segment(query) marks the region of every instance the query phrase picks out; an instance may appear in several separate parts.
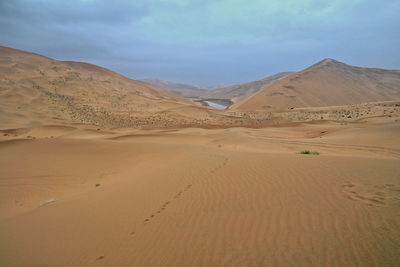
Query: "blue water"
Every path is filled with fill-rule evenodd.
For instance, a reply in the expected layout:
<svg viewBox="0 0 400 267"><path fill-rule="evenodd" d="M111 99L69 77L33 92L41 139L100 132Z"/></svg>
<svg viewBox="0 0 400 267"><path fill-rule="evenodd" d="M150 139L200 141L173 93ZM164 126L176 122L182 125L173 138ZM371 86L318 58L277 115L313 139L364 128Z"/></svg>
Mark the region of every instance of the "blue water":
<svg viewBox="0 0 400 267"><path fill-rule="evenodd" d="M214 102L208 101L203 101L206 102L209 106L219 109L225 109L227 106L219 104Z"/></svg>

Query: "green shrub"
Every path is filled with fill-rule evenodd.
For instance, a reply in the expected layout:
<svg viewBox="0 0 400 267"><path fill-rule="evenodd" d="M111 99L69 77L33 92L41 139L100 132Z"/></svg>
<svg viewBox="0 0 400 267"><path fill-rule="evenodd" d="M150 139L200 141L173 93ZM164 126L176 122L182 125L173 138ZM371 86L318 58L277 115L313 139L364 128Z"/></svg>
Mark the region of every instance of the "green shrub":
<svg viewBox="0 0 400 267"><path fill-rule="evenodd" d="M317 155L321 154L320 153L315 151L305 150L301 151L300 154Z"/></svg>

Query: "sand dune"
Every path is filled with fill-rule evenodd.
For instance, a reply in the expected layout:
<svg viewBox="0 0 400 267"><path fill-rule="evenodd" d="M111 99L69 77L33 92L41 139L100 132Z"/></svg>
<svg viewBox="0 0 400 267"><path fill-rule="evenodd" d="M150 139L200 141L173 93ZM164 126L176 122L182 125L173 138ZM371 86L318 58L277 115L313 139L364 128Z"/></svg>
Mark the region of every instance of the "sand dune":
<svg viewBox="0 0 400 267"><path fill-rule="evenodd" d="M399 115L398 102L361 104L352 106L325 108L320 110L306 109L298 109L273 114L262 110L258 112L244 112L239 108L226 111L205 107L175 95L163 89L142 82L129 79L104 68L86 63L72 62L62 62L38 55L0 46L0 124L2 129L10 129L44 125L56 125L87 124L110 128L126 127L135 128L173 128L192 127L213 128L236 127L262 127L293 122L316 120L352 121L375 116L382 116L386 114ZM389 77L384 70L380 80L387 78L392 82L396 82L391 71ZM276 83L287 81L291 76ZM330 63L325 61L328 66L330 70ZM248 108L253 110L252 103ZM261 96L257 101L263 101ZM380 76L373 71L375 76ZM258 109L256 104L253 109Z"/></svg>
<svg viewBox="0 0 400 267"><path fill-rule="evenodd" d="M204 107L159 88L121 76L103 68L86 63L64 62L0 46L0 266L280 266L400 266L400 231L399 214L400 192L400 101L391 101L351 104L353 100L387 100L398 94L398 89L386 85L397 81L397 71L392 72L346 67L331 61L325 61L304 72L291 75L255 95L261 96L259 102L245 102L244 109L220 110ZM332 91L332 103L322 93L316 102L309 97L302 98L302 104L291 109L247 111L257 109L264 100L263 95L268 88L279 88L299 76L296 86L316 84L314 79L302 79L322 72L318 81L334 79L346 86ZM378 90L377 83L368 82L370 94L362 94L361 87L354 87L355 97L342 102L350 81L366 75L387 81L384 91ZM336 106L306 107L316 104L336 104ZM310 92L318 93L319 87L311 87ZM332 64L340 69L331 74ZM306 149L316 154L301 154Z"/></svg>
<svg viewBox="0 0 400 267"><path fill-rule="evenodd" d="M33 125L37 125L41 123L51 124L66 121L70 123L92 123L106 125L118 124L121 116L127 117L146 116L150 113L161 112L171 108L194 104L165 90L146 83L129 79L111 71L91 64L77 62L59 61L31 53L4 47L0 47L0 125L16 126L29 122Z"/></svg>
<svg viewBox="0 0 400 267"><path fill-rule="evenodd" d="M246 111L265 110L279 110L291 108L333 106L355 104L367 102L386 101L398 101L400 98L400 70L387 70L350 66L332 59L326 59L300 72L294 73L283 79L262 90L239 103L231 107Z"/></svg>
<svg viewBox="0 0 400 267"><path fill-rule="evenodd" d="M0 232L2 246L0 258L4 266L70 265L131 266L393 266L399 265L400 225L398 221L398 205L400 200L399 163L400 156L399 121L387 122L383 120L375 123L301 123L296 126L259 129L240 128L222 129L131 130L125 129L101 132L95 138L87 139L87 127L64 128L50 127L30 128L28 133L37 134L36 139L0 142L1 185ZM319 156L298 154L303 148L321 152ZM46 138L43 134L46 129L53 133L57 128L58 137ZM25 168L15 168L16 163Z"/></svg>

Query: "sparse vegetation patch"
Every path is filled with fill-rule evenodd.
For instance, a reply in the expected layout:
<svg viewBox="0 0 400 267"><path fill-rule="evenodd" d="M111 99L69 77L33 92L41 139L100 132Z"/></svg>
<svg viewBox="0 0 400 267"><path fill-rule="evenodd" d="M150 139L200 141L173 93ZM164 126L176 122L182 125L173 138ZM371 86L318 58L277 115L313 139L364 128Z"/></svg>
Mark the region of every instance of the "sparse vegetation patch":
<svg viewBox="0 0 400 267"><path fill-rule="evenodd" d="M320 155L320 153L316 151L304 150L299 153L301 154L316 155Z"/></svg>

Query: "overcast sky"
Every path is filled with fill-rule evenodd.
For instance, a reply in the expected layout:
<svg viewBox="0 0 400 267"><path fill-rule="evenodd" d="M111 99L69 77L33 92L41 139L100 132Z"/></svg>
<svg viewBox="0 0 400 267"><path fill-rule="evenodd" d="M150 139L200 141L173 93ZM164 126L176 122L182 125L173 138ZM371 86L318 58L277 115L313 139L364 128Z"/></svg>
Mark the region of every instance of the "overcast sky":
<svg viewBox="0 0 400 267"><path fill-rule="evenodd" d="M330 57L354 65L395 69L400 69L400 0L208 0L59 0L0 0L0 45L8 46L37 53L61 60L85 61L111 69L134 79L149 77L201 85L229 84L256 80L278 72L300 70L324 58Z"/></svg>

